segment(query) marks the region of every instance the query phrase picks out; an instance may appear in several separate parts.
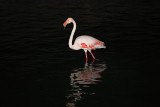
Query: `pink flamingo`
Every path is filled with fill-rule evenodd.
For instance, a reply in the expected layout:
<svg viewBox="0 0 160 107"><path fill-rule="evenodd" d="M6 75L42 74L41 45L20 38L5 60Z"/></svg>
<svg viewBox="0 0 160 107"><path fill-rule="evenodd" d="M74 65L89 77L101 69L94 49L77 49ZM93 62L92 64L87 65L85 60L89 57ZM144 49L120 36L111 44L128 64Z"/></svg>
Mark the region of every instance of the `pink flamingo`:
<svg viewBox="0 0 160 107"><path fill-rule="evenodd" d="M76 28L76 23L73 18L69 18L64 22L63 26L66 27L67 25L68 24L73 23L73 28L70 36L69 41L68 43L70 48L74 50L78 50L83 49L85 53L86 61L88 61L87 51L89 51L92 56L94 60L96 59L92 52L90 51L93 50L100 48L106 48L105 44L103 44L105 43L93 37L86 35L77 37L75 40L74 44L72 45L73 38Z"/></svg>

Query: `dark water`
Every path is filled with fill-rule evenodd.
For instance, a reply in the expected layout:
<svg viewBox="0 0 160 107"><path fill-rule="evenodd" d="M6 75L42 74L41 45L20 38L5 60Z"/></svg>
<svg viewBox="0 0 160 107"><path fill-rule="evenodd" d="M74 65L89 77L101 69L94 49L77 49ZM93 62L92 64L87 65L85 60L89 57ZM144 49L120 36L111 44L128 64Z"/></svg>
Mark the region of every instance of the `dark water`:
<svg viewBox="0 0 160 107"><path fill-rule="evenodd" d="M138 106L143 107L150 105L154 106L157 102L156 96L159 93L158 88L158 75L156 75L157 68L156 67L157 63L158 49L160 40L158 39L159 31L160 17L158 16L160 8L156 2L152 1L138 1L116 0L84 0L86 1L78 0L63 1L47 0L9 0L11 1L1 0L0 5L0 18L1 22L0 39L0 54L1 74L3 78L1 81L3 90L1 96L1 107L8 107L12 106L21 107L90 107L115 107L119 106L136 107ZM77 23L77 30L75 36L86 34L93 36L105 42L107 49L92 51L99 60L94 62L90 60L87 65L83 51L73 51L68 48L68 39L73 25L69 25L64 31L62 24L69 17L73 17Z"/></svg>

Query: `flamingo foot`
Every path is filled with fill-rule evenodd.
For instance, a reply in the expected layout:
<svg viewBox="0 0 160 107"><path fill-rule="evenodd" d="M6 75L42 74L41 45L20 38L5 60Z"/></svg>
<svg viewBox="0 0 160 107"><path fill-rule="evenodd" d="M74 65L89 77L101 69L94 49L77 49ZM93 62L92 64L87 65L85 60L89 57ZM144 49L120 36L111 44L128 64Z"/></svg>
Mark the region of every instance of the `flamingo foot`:
<svg viewBox="0 0 160 107"><path fill-rule="evenodd" d="M95 61L99 61L99 59L94 59Z"/></svg>
<svg viewBox="0 0 160 107"><path fill-rule="evenodd" d="M99 59L93 59L93 61L91 62L100 61Z"/></svg>

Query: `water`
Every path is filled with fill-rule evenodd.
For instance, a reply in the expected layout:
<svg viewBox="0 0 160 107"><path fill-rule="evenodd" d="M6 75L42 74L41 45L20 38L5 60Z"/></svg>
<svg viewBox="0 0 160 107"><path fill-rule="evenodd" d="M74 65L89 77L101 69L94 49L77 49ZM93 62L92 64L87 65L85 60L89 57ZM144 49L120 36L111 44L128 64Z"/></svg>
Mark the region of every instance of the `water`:
<svg viewBox="0 0 160 107"><path fill-rule="evenodd" d="M156 66L157 55L159 39L158 40L159 32L159 7L157 3L146 1L130 1L125 0L119 1L111 0L97 1L95 0L75 1L33 0L16 1L14 0L8 1L2 0L0 3L0 12L1 26L0 43L1 74L4 78L2 82L3 91L1 107L17 106L24 107L40 106L55 107L86 107L90 106L94 107L121 106L133 107L137 106L144 107L148 105L153 105L157 102L156 98L158 91L157 85L158 77L156 74ZM75 51L68 48L68 39L73 25L68 25L65 31L62 25L63 23L68 17L73 17L77 23L77 30L75 36L85 34L93 36L98 39L104 41L107 47L106 49L97 50L93 52L100 61L92 61L89 55L89 62L85 64L85 58L83 50ZM150 100L154 98L154 102Z"/></svg>

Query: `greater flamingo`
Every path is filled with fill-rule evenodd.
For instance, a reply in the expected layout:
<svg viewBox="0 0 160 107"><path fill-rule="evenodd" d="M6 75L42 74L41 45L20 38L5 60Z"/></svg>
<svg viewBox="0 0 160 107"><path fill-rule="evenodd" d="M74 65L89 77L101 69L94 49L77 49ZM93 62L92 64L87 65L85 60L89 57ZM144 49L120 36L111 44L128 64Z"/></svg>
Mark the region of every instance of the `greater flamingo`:
<svg viewBox="0 0 160 107"><path fill-rule="evenodd" d="M74 19L72 18L68 18L63 24L64 28L65 26L66 28L67 24L73 23L73 28L70 36L69 41L68 43L70 48L74 50L78 50L83 49L85 53L86 61L88 61L87 51L89 51L91 55L94 60L96 59L92 52L90 51L93 50L100 48L106 48L105 43L93 37L86 35L80 36L76 38L74 44L72 45L73 38L76 28L76 23Z"/></svg>

